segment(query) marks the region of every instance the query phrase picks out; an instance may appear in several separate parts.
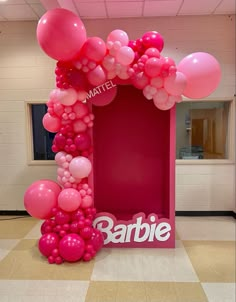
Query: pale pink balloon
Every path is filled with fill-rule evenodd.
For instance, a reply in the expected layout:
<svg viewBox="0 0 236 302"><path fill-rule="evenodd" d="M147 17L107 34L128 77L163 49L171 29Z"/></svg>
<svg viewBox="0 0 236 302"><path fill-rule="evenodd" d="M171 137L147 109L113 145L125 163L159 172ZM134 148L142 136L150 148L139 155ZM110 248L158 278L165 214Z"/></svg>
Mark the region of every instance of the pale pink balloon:
<svg viewBox="0 0 236 302"><path fill-rule="evenodd" d="M155 105L158 109L163 110L168 110L172 108L175 104L175 100L169 96L167 100L165 102L161 103L156 103L154 102Z"/></svg>
<svg viewBox="0 0 236 302"><path fill-rule="evenodd" d="M139 89L143 89L144 87L148 85L149 81L148 77L143 73L145 72L140 72L136 74L135 74L133 78L132 77L132 82L135 87Z"/></svg>
<svg viewBox="0 0 236 302"><path fill-rule="evenodd" d="M87 78L90 84L94 86L98 86L104 83L105 83L106 79L106 74L103 68L99 65L96 68L87 73Z"/></svg>
<svg viewBox="0 0 236 302"><path fill-rule="evenodd" d="M161 71L162 65L163 64L161 59L155 57L151 57L153 58L148 59L145 64L144 69L147 76L151 77L155 77L159 75Z"/></svg>
<svg viewBox="0 0 236 302"><path fill-rule="evenodd" d="M83 198L82 197L81 208L82 208L84 209L92 206L93 204L93 200L91 196L87 195Z"/></svg>
<svg viewBox="0 0 236 302"><path fill-rule="evenodd" d="M85 100L87 96L87 92L82 90L80 91L78 91L77 97L79 101L84 101Z"/></svg>
<svg viewBox="0 0 236 302"><path fill-rule="evenodd" d="M102 65L107 71L113 70L115 67L115 58L112 56L108 55L106 56L105 56L103 60Z"/></svg>
<svg viewBox="0 0 236 302"><path fill-rule="evenodd" d="M46 54L56 60L61 61L69 61L73 59L78 55L80 50L82 46L86 40L86 31L84 25L77 15L70 11L62 8L57 8L48 11L42 16L38 23L37 28L37 39L39 44Z"/></svg>
<svg viewBox="0 0 236 302"><path fill-rule="evenodd" d="M197 99L203 98L209 96L218 86L220 82L221 78L221 71L220 66L217 60L211 55L207 53L203 52L197 52L189 55L182 59L178 65L177 70L185 75L187 80L187 84L184 90L183 95L190 98Z"/></svg>
<svg viewBox="0 0 236 302"><path fill-rule="evenodd" d="M66 161L66 157L65 159L66 153L63 151L58 152L55 156L55 160L58 165L59 165L64 162ZM62 159L63 157L63 161Z"/></svg>
<svg viewBox="0 0 236 302"><path fill-rule="evenodd" d="M164 83L164 81L162 77L158 76L153 78L150 80L151 87L152 86L156 88L162 88Z"/></svg>
<svg viewBox="0 0 236 302"><path fill-rule="evenodd" d="M130 47L126 46L123 46L118 50L116 54L116 58L117 62L123 65L128 65L132 63L134 59L135 55L134 51Z"/></svg>
<svg viewBox="0 0 236 302"><path fill-rule="evenodd" d="M122 30L117 29L110 32L110 33L107 38L107 42L113 42L113 43L117 41L119 41L121 44L121 46L127 46L129 42L129 38L126 32Z"/></svg>
<svg viewBox="0 0 236 302"><path fill-rule="evenodd" d="M71 174L74 178L83 178L88 177L92 169L92 165L89 159L85 157L81 156L79 156L74 158L73 158L69 165L69 170Z"/></svg>
<svg viewBox="0 0 236 302"><path fill-rule="evenodd" d="M156 94L153 97L154 104L157 106L158 104L162 104L166 102L168 98L168 94L164 88L160 88L162 89L158 89Z"/></svg>
<svg viewBox="0 0 236 302"><path fill-rule="evenodd" d="M59 131L61 127L61 120L57 117L50 115L50 113L46 113L43 118L42 122L45 129L50 132L54 133Z"/></svg>
<svg viewBox="0 0 236 302"><path fill-rule="evenodd" d="M68 188L62 190L58 197L58 206L63 210L67 212L72 212L78 209L81 203L81 197L80 193L76 190L72 188Z"/></svg>
<svg viewBox="0 0 236 302"><path fill-rule="evenodd" d="M106 45L104 41L101 38L97 37L91 37L87 39L87 40L84 44L81 51L86 57L87 58L96 62L97 62L101 61L104 57L106 53Z"/></svg>
<svg viewBox="0 0 236 302"><path fill-rule="evenodd" d="M69 89L58 89L57 96L58 101L62 104L66 106L70 106L74 104L77 100L77 92L76 90L72 88L67 88Z"/></svg>
<svg viewBox="0 0 236 302"><path fill-rule="evenodd" d="M185 88L187 83L185 75L182 73L177 71L176 73L170 76L165 78L164 83L164 87L169 94L176 95L181 95L183 92Z"/></svg>

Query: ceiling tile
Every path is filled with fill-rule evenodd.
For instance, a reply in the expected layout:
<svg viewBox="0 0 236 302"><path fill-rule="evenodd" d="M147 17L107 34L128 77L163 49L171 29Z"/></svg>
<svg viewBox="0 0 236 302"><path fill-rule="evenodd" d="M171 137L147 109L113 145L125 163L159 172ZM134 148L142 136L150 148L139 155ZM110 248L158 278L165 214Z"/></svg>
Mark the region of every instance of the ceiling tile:
<svg viewBox="0 0 236 302"><path fill-rule="evenodd" d="M5 18L11 21L12 20L35 20L39 18L37 16L30 7L29 5L23 4L21 5L8 5L0 6L0 15Z"/></svg>
<svg viewBox="0 0 236 302"><path fill-rule="evenodd" d="M183 4L179 13L179 15L192 15L197 14L195 15L202 14L209 14L213 13L215 9L218 5L221 0L199 0L195 1L189 0L184 0Z"/></svg>
<svg viewBox="0 0 236 302"><path fill-rule="evenodd" d="M154 16L173 16L177 15L177 14L182 2L182 0L170 1L166 0L162 1L145 1L144 10L144 15L145 17Z"/></svg>
<svg viewBox="0 0 236 302"><path fill-rule="evenodd" d="M216 9L214 13L219 14L235 14L236 12L236 4L235 0L225 0L221 2Z"/></svg>
<svg viewBox="0 0 236 302"><path fill-rule="evenodd" d="M0 2L0 5L5 5L20 4L25 4L26 3L25 0L9 0L5 2Z"/></svg>
<svg viewBox="0 0 236 302"><path fill-rule="evenodd" d="M112 18L113 16L114 18L121 17L141 17L142 15L143 2L139 1L134 2L126 1L124 2L108 2L106 3L108 14L108 16Z"/></svg>
<svg viewBox="0 0 236 302"><path fill-rule="evenodd" d="M32 9L37 15L38 17L42 17L43 14L47 12L46 11L44 7L40 4L35 3L37 4L32 4L30 5Z"/></svg>
<svg viewBox="0 0 236 302"><path fill-rule="evenodd" d="M79 5L76 4L77 9L81 18L106 18L107 16L106 12L105 3L97 2L90 2L84 3L80 2Z"/></svg>
<svg viewBox="0 0 236 302"><path fill-rule="evenodd" d="M26 3L31 4L40 4L41 3L40 0L25 0Z"/></svg>

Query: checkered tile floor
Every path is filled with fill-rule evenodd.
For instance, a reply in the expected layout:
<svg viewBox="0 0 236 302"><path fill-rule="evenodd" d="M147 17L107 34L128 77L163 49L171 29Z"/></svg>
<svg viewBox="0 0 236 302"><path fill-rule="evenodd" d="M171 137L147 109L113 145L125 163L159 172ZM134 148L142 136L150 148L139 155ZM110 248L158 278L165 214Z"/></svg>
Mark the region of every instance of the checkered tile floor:
<svg viewBox="0 0 236 302"><path fill-rule="evenodd" d="M206 217L202 218L190 217L176 217L176 249L102 249L93 261L86 263L81 262L73 264L65 263L61 265L49 265L46 258L41 256L37 247L37 241L40 237L40 229L41 221L28 217L9 220L2 220L10 217L0 216L0 302L102 302L206 302L235 302L235 220L230 217Z"/></svg>

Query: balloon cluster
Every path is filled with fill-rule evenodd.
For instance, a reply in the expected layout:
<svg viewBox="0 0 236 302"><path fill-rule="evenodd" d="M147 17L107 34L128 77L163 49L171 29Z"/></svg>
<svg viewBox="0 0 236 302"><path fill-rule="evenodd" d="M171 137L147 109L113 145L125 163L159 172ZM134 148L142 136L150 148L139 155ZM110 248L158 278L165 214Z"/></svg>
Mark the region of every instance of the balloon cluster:
<svg viewBox="0 0 236 302"><path fill-rule="evenodd" d="M207 53L193 53L186 57L177 65L172 58L161 55L164 45L164 40L160 33L153 31L147 32L140 38L136 40L129 40L128 34L123 30L117 29L109 33L105 42L99 37L87 37L85 27L79 18L73 13L65 9L53 9L45 13L40 20L37 27L37 41L46 54L57 61L55 70L56 82L56 88L51 91L47 105L47 112L44 116L42 122L45 129L55 134L52 147L57 165L57 182L46 179L34 182L26 191L24 197L25 208L31 216L40 219L44 219L41 229L42 236L39 241L39 251L48 258L49 263L55 263L59 264L65 261L73 262L82 259L86 261L92 259L103 244L102 232L92 227L96 212L93 202L93 193L88 181L92 171L91 155L93 151L92 147L91 130L93 124L94 116L91 111L91 104L97 106L105 106L112 102L116 95L117 87L114 83L125 84L130 84L141 90L146 99L151 100L158 109L167 110L182 100L182 95L192 98L203 98L215 90L219 83L221 74L219 65L215 58Z"/></svg>
<svg viewBox="0 0 236 302"><path fill-rule="evenodd" d="M75 262L81 259L88 261L92 259L101 248L103 245L103 238L101 232L92 226L92 222L95 216L96 212L95 208L89 207L84 210L79 209L69 213L58 208L53 208L52 210L54 217L49 219L45 220L41 226L41 232L42 236L39 240L38 245L40 251L44 256L48 258L48 262L51 264L53 263L60 264L64 261Z"/></svg>

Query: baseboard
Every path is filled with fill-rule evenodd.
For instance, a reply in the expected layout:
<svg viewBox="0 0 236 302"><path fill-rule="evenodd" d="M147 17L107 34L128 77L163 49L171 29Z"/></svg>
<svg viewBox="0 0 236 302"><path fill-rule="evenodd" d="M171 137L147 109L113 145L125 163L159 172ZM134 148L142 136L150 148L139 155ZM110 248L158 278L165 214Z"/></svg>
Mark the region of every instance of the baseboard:
<svg viewBox="0 0 236 302"><path fill-rule="evenodd" d="M230 216L235 218L236 220L236 212L232 211L176 211L176 216L189 216L193 217L200 216L204 217L207 216ZM0 210L0 216L4 216L2 215L9 216L29 216L28 212L23 210Z"/></svg>
<svg viewBox="0 0 236 302"><path fill-rule="evenodd" d="M176 216L188 216L195 217L199 216L203 217L210 216L230 216L236 219L236 213L233 211L176 211Z"/></svg>

